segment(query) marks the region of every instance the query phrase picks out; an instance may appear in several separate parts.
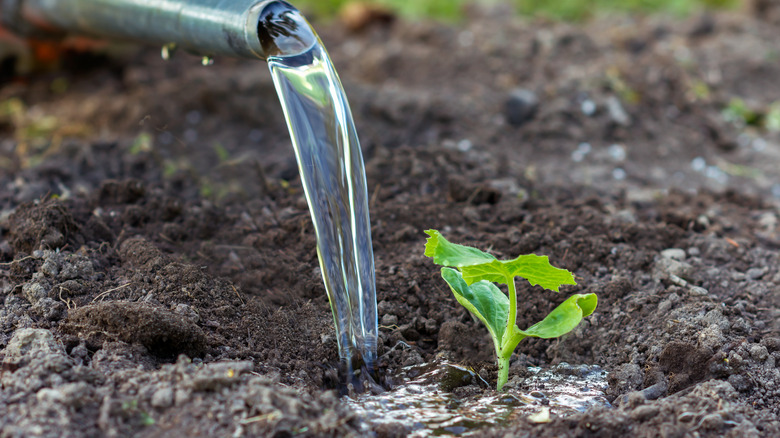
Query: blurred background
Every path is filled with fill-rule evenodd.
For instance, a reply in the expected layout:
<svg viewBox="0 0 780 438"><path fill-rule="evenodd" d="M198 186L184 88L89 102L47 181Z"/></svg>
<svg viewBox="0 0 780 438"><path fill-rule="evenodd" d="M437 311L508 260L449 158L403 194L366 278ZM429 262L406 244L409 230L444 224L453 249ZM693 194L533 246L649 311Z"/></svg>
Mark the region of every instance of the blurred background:
<svg viewBox="0 0 780 438"><path fill-rule="evenodd" d="M352 0L300 0L295 2L296 6L317 15L326 17L333 16L357 3L378 5L406 17L419 18L423 17L450 20L456 20L462 17L464 5L477 3L486 4L496 3L511 4L520 15L543 17L559 20L584 20L599 15L615 13L630 13L634 14L663 13L683 16L706 8L713 9L736 8L746 3L746 0L564 0L556 1L534 0L420 0L416 1L400 0L374 0L366 2L356 2Z"/></svg>
<svg viewBox="0 0 780 438"><path fill-rule="evenodd" d="M615 15L665 15L676 18L684 18L694 14L709 11L749 9L756 11L776 9L777 0L564 0L551 2L539 0L421 0L415 1L395 0L295 0L294 4L312 20L329 22L340 19L347 28L359 29L366 23L374 21L379 17L390 19L397 17L414 20L429 19L447 22L456 22L463 20L470 7L500 5L511 8L516 15L537 19L555 21L582 22L600 17ZM69 39L65 41L36 41L22 40L0 27L0 81L7 81L17 74L24 74L35 71L48 71L57 68L73 54L88 52L105 45L82 39Z"/></svg>
<svg viewBox="0 0 780 438"><path fill-rule="evenodd" d="M635 189L630 196L651 198L657 189L731 188L780 200L780 53L780 0L291 0L317 27L331 54L350 97L367 160L400 147L493 151L503 164L494 173L515 178L510 191L521 192L534 184L582 184L608 190ZM296 181L297 169L267 68L256 61L219 58L208 68L202 68L200 59L184 54L162 63L159 47L142 47L72 37L64 40L24 40L0 29L0 135L0 180L54 158L70 145L77 154L102 140L140 159L151 153L162 178L180 174L197 181L181 187L196 188L201 196L221 199L251 196L266 189L247 171L237 172L233 165L248 166L250 155L270 180ZM83 184L83 171L78 167L66 177L43 183L14 201L29 200L76 180ZM124 175L98 169L93 182ZM40 181L42 176L31 172L29 181ZM142 172L134 177L152 178Z"/></svg>

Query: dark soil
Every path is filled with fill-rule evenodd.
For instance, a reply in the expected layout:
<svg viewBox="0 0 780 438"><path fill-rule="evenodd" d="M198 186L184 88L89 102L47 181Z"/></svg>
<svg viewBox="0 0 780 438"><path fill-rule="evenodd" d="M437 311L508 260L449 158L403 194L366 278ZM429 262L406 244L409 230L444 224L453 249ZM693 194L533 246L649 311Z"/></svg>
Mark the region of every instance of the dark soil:
<svg viewBox="0 0 780 438"><path fill-rule="evenodd" d="M521 419L507 428L478 431L483 436L778 436L780 427L780 134L768 120L780 94L777 14L740 12L674 21L666 19L604 19L582 26L516 20L499 9L474 12L459 26L381 20L352 35L335 25L318 24L348 91L363 144L369 181L380 318L380 372L391 386L401 367L443 358L471 366L493 384L496 378L489 335L453 298L432 262L422 255L426 228L440 229L450 241L481 247L502 258L534 252L575 273L578 283L557 295L520 284L519 327L530 326L572 293L596 292L600 301L597 312L562 340L525 340L513 360L508 391L523 390L523 366L594 363L609 371L607 396L615 408L596 408L539 425ZM372 436L371 427L338 400L338 358L329 307L319 272L313 232L280 108L263 63L222 59L205 68L187 54L163 63L155 50L111 49L84 65L19 77L0 86L0 349L0 436ZM742 99L758 118L729 122L723 113L735 97ZM379 436L403 436L406 429L383 427Z"/></svg>

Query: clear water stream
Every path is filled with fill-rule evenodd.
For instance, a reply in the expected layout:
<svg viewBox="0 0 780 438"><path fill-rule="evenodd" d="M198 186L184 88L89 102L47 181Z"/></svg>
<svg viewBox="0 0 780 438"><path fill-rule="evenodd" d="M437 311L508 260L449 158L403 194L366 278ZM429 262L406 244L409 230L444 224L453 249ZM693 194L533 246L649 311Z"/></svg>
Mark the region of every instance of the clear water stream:
<svg viewBox="0 0 780 438"><path fill-rule="evenodd" d="M292 6L281 0L267 5L261 14L258 31L284 112L298 163L300 175L313 222L322 277L329 298L334 319L343 371L357 385L373 371L376 358L377 334L377 318L375 288L375 273L370 228L365 170L360 146L348 102L341 83L325 48L316 33L302 15Z"/></svg>

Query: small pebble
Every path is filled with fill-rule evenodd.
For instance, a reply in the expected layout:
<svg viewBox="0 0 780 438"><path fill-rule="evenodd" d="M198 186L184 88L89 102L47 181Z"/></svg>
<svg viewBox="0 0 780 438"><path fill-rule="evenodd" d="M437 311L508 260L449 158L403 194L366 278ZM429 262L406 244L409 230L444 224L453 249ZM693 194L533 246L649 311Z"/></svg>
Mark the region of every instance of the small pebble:
<svg viewBox="0 0 780 438"><path fill-rule="evenodd" d="M757 280L762 278L766 273L767 272L767 268L765 267L763 268L753 268L749 269L746 273L747 277L753 280Z"/></svg>
<svg viewBox="0 0 780 438"><path fill-rule="evenodd" d="M571 155L572 160L576 162L580 162L584 160L587 155L591 152L592 148L589 143L584 142L579 144L577 148Z"/></svg>
<svg viewBox="0 0 780 438"><path fill-rule="evenodd" d="M396 315L390 314L385 314L384 316L383 314L381 321L381 325L388 327L393 326L398 324L398 318Z"/></svg>
<svg viewBox="0 0 780 438"><path fill-rule="evenodd" d="M692 160L691 164L691 168L695 171L699 172L703 172L707 167L706 160L701 157L697 157Z"/></svg>
<svg viewBox="0 0 780 438"><path fill-rule="evenodd" d="M686 253L683 249L675 248L672 248L661 251L661 256L665 258L674 260L679 261L684 261L686 258Z"/></svg>
<svg viewBox="0 0 780 438"><path fill-rule="evenodd" d="M473 148L473 144L470 140L466 139L464 139L457 143L457 149L462 152L466 152L472 149Z"/></svg>
<svg viewBox="0 0 780 438"><path fill-rule="evenodd" d="M614 96L610 96L606 102L607 109L610 116L611 120L618 124L622 126L626 126L630 125L630 118L628 114L623 107L619 99Z"/></svg>
<svg viewBox="0 0 780 438"><path fill-rule="evenodd" d="M644 395L647 400L655 400L666 394L668 387L667 383L663 380L651 386L640 391Z"/></svg>
<svg viewBox="0 0 780 438"><path fill-rule="evenodd" d="M596 112L597 107L594 101L590 100L591 99L586 99L581 103L580 108L583 114L590 117L591 116Z"/></svg>
<svg viewBox="0 0 780 438"><path fill-rule="evenodd" d="M613 160L617 162L621 162L625 160L627 155L625 149L622 145L616 144L612 144L608 149L608 153Z"/></svg>
<svg viewBox="0 0 780 438"><path fill-rule="evenodd" d="M691 286L689 290L689 293L694 296L705 296L709 294L708 290L702 287L696 286Z"/></svg>
<svg viewBox="0 0 780 438"><path fill-rule="evenodd" d="M750 347L750 354L753 359L757 361L762 362L766 360L769 356L768 350L766 346L755 344Z"/></svg>
<svg viewBox="0 0 780 438"><path fill-rule="evenodd" d="M504 112L508 122L512 125L519 127L534 118L539 106L539 99L533 91L525 89L514 89L509 95L505 104Z"/></svg>
<svg viewBox="0 0 780 438"><path fill-rule="evenodd" d="M50 259L44 262L40 269L45 275L54 278L56 278L59 273L59 270L56 263Z"/></svg>
<svg viewBox="0 0 780 438"><path fill-rule="evenodd" d="M172 406L174 401L174 393L173 389L169 387L165 387L158 390L153 394L151 401L152 406L159 408L166 408Z"/></svg>

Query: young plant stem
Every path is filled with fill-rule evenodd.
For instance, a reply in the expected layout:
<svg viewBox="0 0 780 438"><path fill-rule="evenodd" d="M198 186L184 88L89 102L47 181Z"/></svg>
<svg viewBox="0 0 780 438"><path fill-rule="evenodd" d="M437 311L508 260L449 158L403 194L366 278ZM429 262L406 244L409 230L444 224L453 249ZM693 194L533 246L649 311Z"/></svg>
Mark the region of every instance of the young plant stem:
<svg viewBox="0 0 780 438"><path fill-rule="evenodd" d="M515 336L515 331L517 311L517 298L515 282L514 277L507 277L508 294L510 305L508 315L507 326L506 333L511 335L504 339L510 339ZM506 341L505 343L504 348L506 345ZM515 348L513 346L512 350Z"/></svg>
<svg viewBox="0 0 780 438"><path fill-rule="evenodd" d="M508 379L509 361L515 348L522 338L521 334L516 332L517 298L514 277L509 277L506 282L508 289L509 309L506 328L500 349L497 348L498 374L497 387L497 391L501 391Z"/></svg>
<svg viewBox="0 0 780 438"><path fill-rule="evenodd" d="M501 392L504 385L508 381L509 361L511 354L506 357L498 357L498 370L497 391Z"/></svg>

